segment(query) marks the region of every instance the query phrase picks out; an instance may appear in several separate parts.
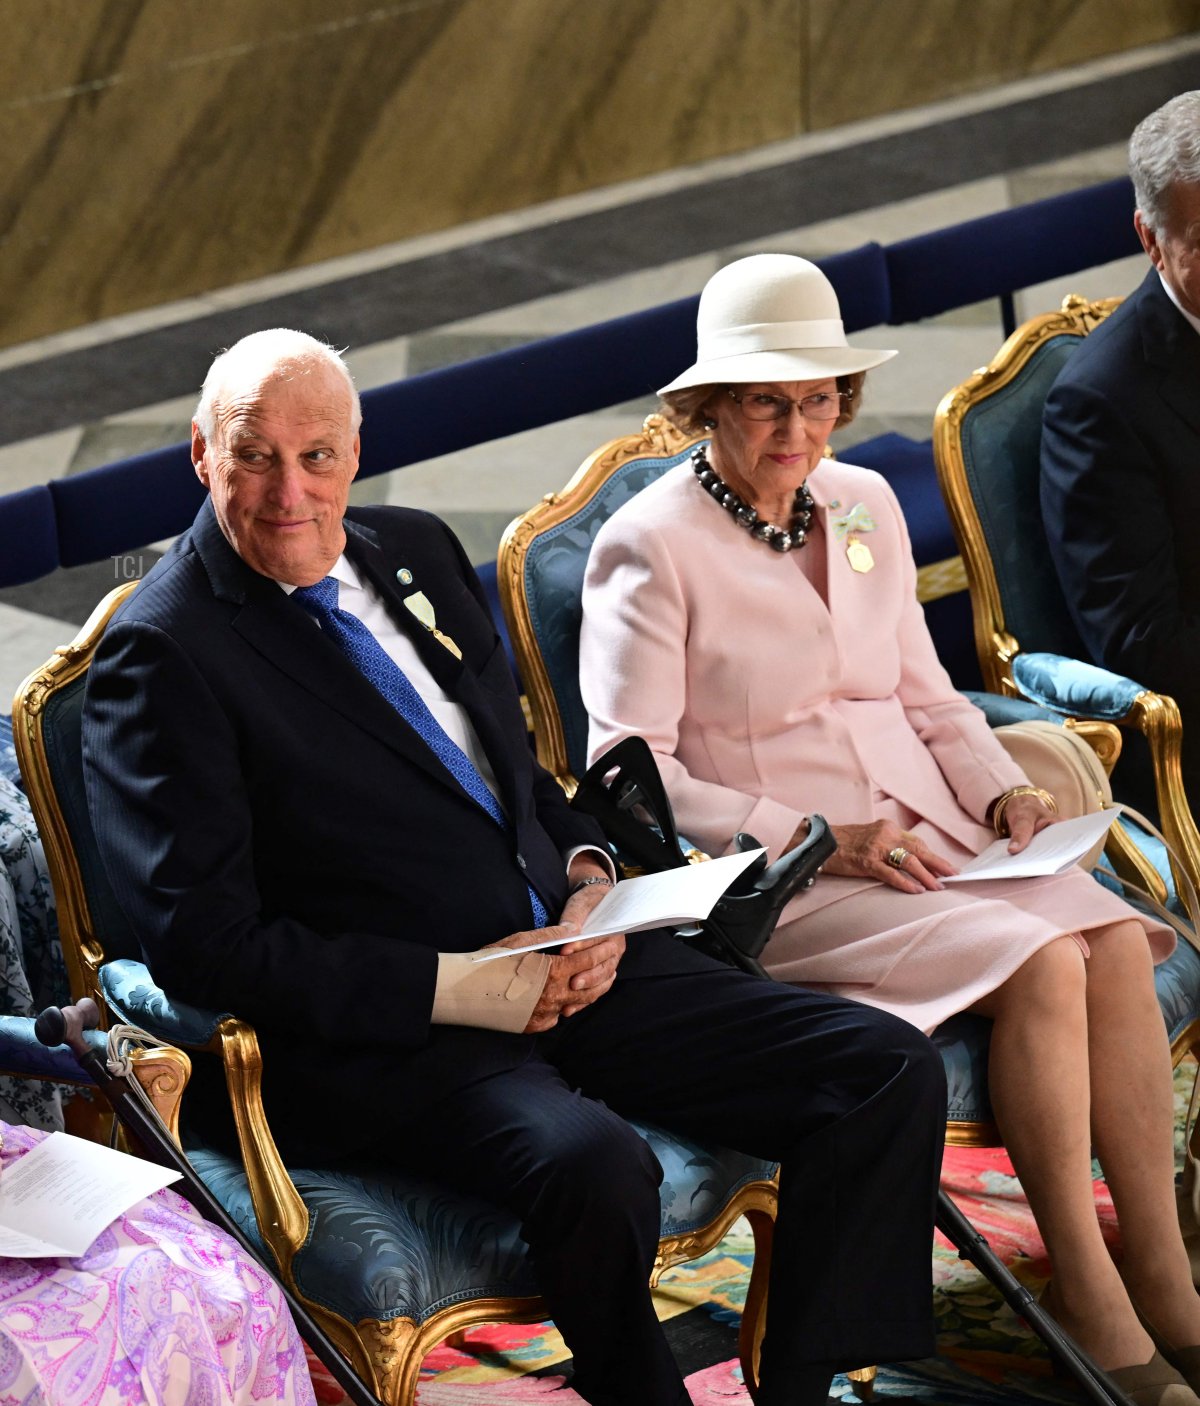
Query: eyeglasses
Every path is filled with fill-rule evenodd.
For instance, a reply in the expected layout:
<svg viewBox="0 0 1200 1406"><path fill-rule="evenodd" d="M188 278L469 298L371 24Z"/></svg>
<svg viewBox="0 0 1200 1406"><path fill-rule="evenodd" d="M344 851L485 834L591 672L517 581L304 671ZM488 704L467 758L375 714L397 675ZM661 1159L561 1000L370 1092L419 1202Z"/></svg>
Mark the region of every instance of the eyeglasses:
<svg viewBox="0 0 1200 1406"><path fill-rule="evenodd" d="M760 392L739 392L727 386L728 395L736 402L747 419L755 421L767 421L787 417L794 405L805 419L813 421L827 421L837 419L843 411L843 403L850 399L848 393L839 391L814 393L796 400L782 395Z"/></svg>

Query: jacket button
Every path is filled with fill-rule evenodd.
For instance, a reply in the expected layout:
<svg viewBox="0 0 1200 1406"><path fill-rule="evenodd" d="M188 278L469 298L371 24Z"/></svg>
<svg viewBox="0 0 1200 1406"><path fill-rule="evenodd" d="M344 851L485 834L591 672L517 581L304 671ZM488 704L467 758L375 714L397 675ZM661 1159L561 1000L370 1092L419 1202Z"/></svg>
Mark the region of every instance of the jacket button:
<svg viewBox="0 0 1200 1406"><path fill-rule="evenodd" d="M527 867L527 862L522 854L518 853L516 856L516 861L519 867L524 871Z"/></svg>

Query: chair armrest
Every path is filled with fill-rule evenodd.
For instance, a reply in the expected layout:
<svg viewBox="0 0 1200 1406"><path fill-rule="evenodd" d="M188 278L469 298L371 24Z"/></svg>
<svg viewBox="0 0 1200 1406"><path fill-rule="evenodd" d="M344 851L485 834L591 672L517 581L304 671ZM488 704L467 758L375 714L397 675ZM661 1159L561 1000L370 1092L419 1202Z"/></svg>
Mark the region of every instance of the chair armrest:
<svg viewBox="0 0 1200 1406"><path fill-rule="evenodd" d="M986 692L966 690L962 694L983 712L988 723L993 728L1029 720L1052 721L1059 722L1061 715L1047 707L1024 698Z"/></svg>
<svg viewBox="0 0 1200 1406"><path fill-rule="evenodd" d="M145 965L127 958L106 963L99 972L104 1000L119 1017L172 1044L205 1049L220 1055L260 1236L274 1254L286 1279L293 1257L308 1235L308 1213L286 1170L267 1123L261 1096L261 1056L254 1028L229 1013L215 1013L171 998L156 984Z"/></svg>
<svg viewBox="0 0 1200 1406"><path fill-rule="evenodd" d="M1017 654L1011 662L1012 676L1019 691L1036 702L1080 718L1095 718L1115 722L1144 733L1150 748L1161 827L1193 888L1200 889L1200 836L1184 790L1181 767L1182 724L1177 704L1170 698L1147 689L1135 681L1092 665L1052 653ZM1187 891L1174 857L1170 864L1178 894Z"/></svg>
<svg viewBox="0 0 1200 1406"><path fill-rule="evenodd" d="M1119 722L1128 718L1144 688L1133 680L1116 674L1097 666L1056 654L1036 652L1018 654L1012 661L1012 675L1019 691L1025 698L1054 711L1081 718Z"/></svg>
<svg viewBox="0 0 1200 1406"><path fill-rule="evenodd" d="M78 1061L73 1051L66 1045L47 1047L41 1044L34 1032L34 1019L30 1016L0 1016L0 1073L91 1087L95 1083ZM100 1031L87 1031L84 1036L89 1046L103 1057L106 1049L106 1035Z"/></svg>
<svg viewBox="0 0 1200 1406"><path fill-rule="evenodd" d="M125 1022L140 1027L157 1038L182 1047L215 1049L221 1023L232 1017L229 1012L217 1013L170 998L157 984L143 963L128 959L120 959L104 964L99 973L101 987L106 1003Z"/></svg>

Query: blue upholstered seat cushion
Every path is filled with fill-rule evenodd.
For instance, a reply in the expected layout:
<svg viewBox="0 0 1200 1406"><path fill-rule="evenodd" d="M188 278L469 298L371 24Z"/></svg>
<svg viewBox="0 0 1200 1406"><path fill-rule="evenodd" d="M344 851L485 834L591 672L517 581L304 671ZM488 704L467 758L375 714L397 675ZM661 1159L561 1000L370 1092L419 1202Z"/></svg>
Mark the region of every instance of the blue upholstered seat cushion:
<svg viewBox="0 0 1200 1406"><path fill-rule="evenodd" d="M310 1233L293 1266L300 1294L352 1321L406 1317L419 1322L452 1305L479 1299L534 1296L538 1292L515 1217L481 1199L451 1193L435 1183L358 1164L332 1170L288 1169L310 1213ZM661 1234L686 1234L707 1225L742 1185L773 1176L774 1164L726 1150L713 1149L645 1125L635 1124L663 1166ZM241 1162L206 1147L192 1147L188 1153L199 1173L240 1225L260 1244Z"/></svg>
<svg viewBox="0 0 1200 1406"><path fill-rule="evenodd" d="M993 1116L987 1090L987 1063L992 1021L981 1016L962 1013L950 1018L935 1030L931 1038L942 1057L947 1079L947 1119L952 1123L991 1124Z"/></svg>

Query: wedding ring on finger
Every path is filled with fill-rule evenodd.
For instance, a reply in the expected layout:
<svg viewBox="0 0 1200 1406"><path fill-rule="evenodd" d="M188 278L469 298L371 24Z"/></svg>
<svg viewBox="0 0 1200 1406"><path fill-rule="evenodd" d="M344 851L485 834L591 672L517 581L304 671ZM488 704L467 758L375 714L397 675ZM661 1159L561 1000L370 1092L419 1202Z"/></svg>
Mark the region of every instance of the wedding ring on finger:
<svg viewBox="0 0 1200 1406"><path fill-rule="evenodd" d="M909 850L901 846L898 846L891 849L886 857L886 862L892 867L896 869L903 869L904 865L910 854Z"/></svg>

